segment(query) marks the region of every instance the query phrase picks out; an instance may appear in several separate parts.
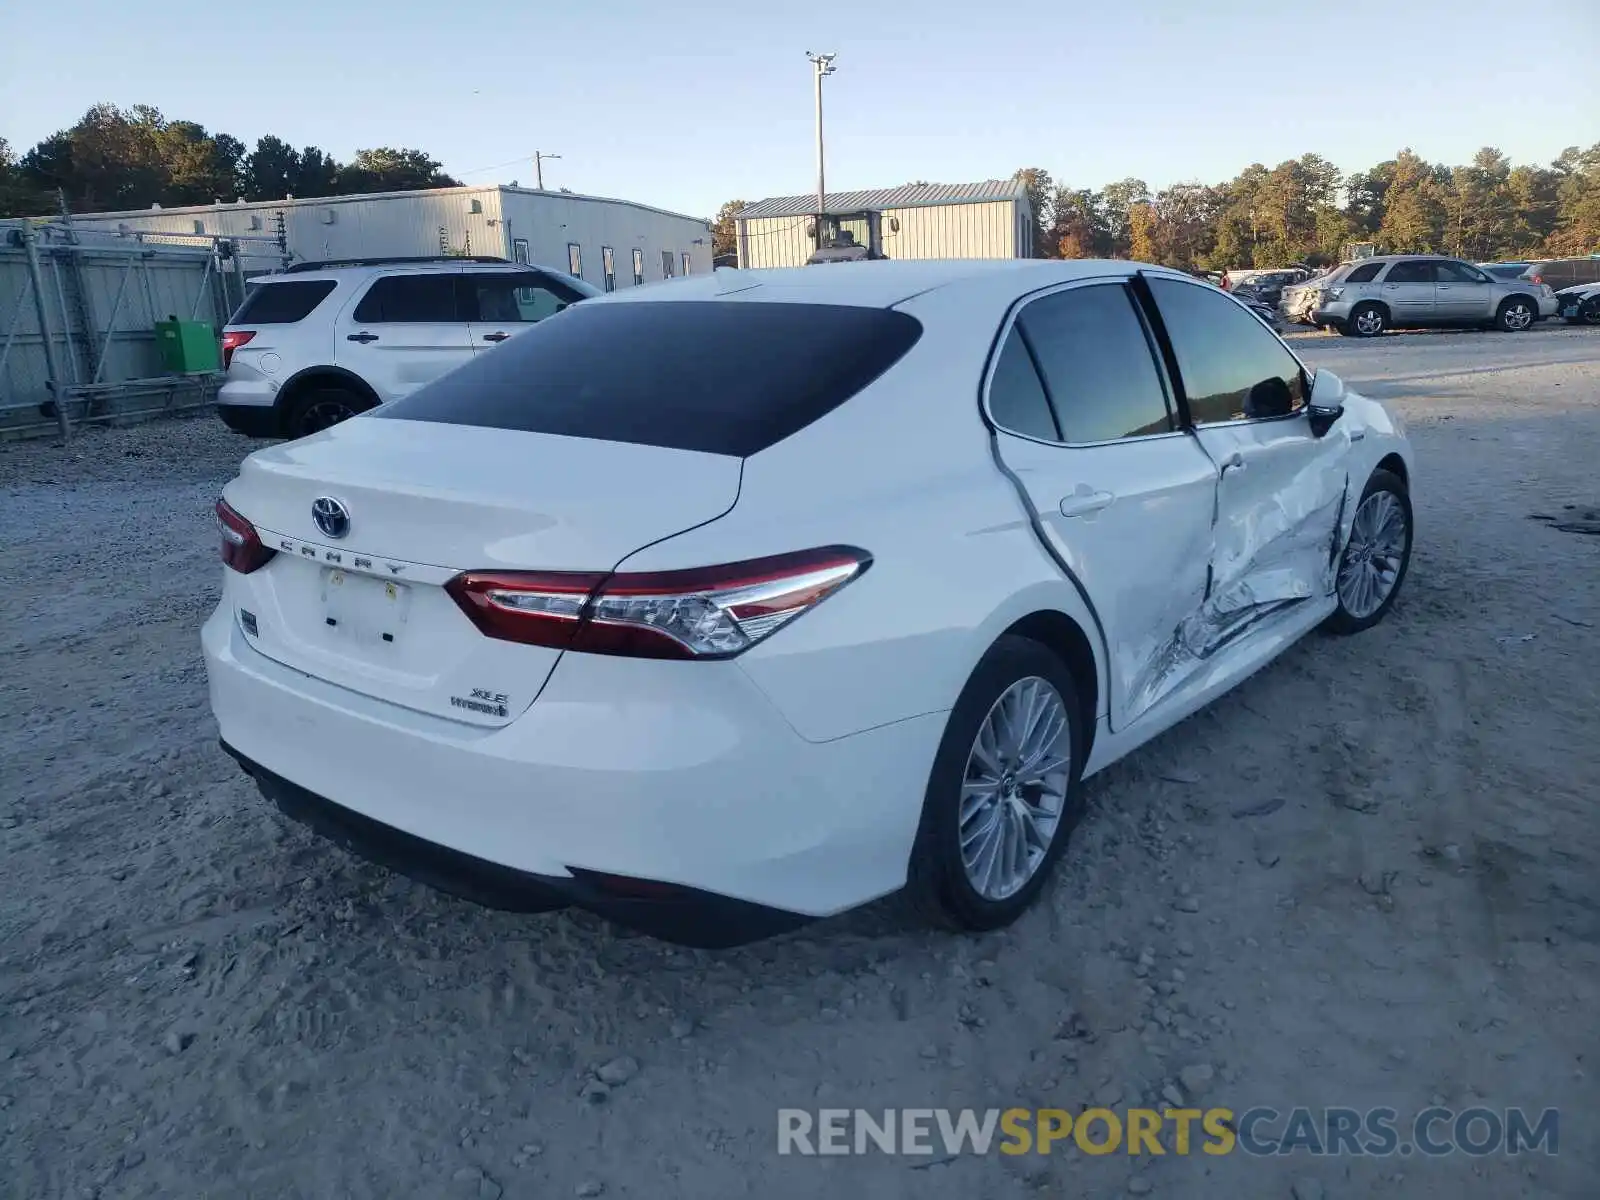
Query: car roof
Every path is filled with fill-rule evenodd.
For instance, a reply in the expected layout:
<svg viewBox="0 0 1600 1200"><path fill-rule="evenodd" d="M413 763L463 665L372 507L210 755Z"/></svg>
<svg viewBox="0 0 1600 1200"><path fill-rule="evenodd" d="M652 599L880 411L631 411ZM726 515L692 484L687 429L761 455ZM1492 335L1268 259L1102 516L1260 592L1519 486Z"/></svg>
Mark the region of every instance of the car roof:
<svg viewBox="0 0 1600 1200"><path fill-rule="evenodd" d="M1183 273L1120 260L953 259L949 260L883 260L826 264L799 267L723 270L615 292L587 303L617 303L674 300L759 300L888 307L925 292L964 282L1013 280L1018 293L1076 279L1128 275L1139 269L1181 277Z"/></svg>

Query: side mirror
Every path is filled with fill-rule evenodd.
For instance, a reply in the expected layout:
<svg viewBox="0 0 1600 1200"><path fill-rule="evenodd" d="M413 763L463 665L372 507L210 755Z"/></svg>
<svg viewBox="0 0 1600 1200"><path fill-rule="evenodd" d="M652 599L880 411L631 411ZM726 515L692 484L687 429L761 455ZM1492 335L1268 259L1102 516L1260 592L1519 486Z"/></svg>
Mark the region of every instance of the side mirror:
<svg viewBox="0 0 1600 1200"><path fill-rule="evenodd" d="M1345 387L1342 380L1327 370L1318 370L1312 382L1310 401L1307 409L1311 430L1314 436L1320 438L1326 435L1343 414Z"/></svg>

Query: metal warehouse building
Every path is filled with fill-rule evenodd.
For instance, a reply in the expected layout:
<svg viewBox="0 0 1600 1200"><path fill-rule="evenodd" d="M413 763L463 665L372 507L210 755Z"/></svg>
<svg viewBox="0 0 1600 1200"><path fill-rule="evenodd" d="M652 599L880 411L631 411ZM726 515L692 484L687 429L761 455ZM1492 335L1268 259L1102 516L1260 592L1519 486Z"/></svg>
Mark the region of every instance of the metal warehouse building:
<svg viewBox="0 0 1600 1200"><path fill-rule="evenodd" d="M707 221L626 201L506 186L453 188L74 215L72 224L79 230L161 240L158 234L242 238L237 248L247 272L263 272L281 268L285 255L293 261L389 256L490 255L565 270L607 290L712 270L711 235Z"/></svg>
<svg viewBox="0 0 1600 1200"><path fill-rule="evenodd" d="M853 234L860 245L868 244L868 221L858 214L878 212L882 252L886 257L907 259L1031 257L1032 251L1032 213L1025 188L1018 181L989 181L963 185L913 184L895 188L827 194L827 213L840 218L840 227ZM736 216L738 264L742 269L804 265L815 248L814 218L818 207L815 194L772 198L749 205Z"/></svg>

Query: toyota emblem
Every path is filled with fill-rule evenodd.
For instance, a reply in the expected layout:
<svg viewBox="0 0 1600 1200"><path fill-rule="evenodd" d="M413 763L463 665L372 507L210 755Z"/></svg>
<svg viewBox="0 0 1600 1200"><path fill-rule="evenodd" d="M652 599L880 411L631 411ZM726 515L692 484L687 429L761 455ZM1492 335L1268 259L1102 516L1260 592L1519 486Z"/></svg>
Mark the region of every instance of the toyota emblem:
<svg viewBox="0 0 1600 1200"><path fill-rule="evenodd" d="M312 506L312 514L314 522L323 535L332 539L340 539L348 534L351 522L348 510L342 502L332 497L324 496L316 499Z"/></svg>

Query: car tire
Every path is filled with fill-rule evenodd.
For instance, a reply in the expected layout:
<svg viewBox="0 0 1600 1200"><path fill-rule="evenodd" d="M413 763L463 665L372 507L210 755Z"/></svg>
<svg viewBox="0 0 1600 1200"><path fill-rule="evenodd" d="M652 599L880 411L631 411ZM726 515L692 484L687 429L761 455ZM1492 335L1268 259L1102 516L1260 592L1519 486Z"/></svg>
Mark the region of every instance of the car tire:
<svg viewBox="0 0 1600 1200"><path fill-rule="evenodd" d="M1503 332L1524 332L1532 328L1537 319L1537 306L1526 298L1514 296L1503 301L1497 311L1495 323L1496 328Z"/></svg>
<svg viewBox="0 0 1600 1200"><path fill-rule="evenodd" d="M296 400L286 412L284 422L285 437L295 439L311 435L373 407L372 401L352 389L337 387L318 387L310 390Z"/></svg>
<svg viewBox="0 0 1600 1200"><path fill-rule="evenodd" d="M1009 635L999 638L977 665L951 712L929 776L921 819L909 862L906 895L915 914L925 923L957 931L988 931L1011 923L1035 900L1082 814L1080 779L1087 747L1086 719L1073 672L1057 654L1033 639ZM990 736L1008 712L1021 715L1035 702L1042 704L1047 718L1037 728L1054 728L1059 720L1063 732L1044 748L1045 757L1065 763L1040 786L1023 781L1028 757L1011 764L1008 749L1017 749L1015 743ZM988 862L1013 880L1026 870L1026 879L1007 892L1002 878L985 890L973 875L984 876L983 866L970 864L969 855L981 855L985 822L1004 846L1021 847L1028 865L1008 872L997 855ZM985 757L1001 760L996 788L986 788ZM1036 824L1020 813L1046 811L1055 806L1054 821ZM964 853L963 827L974 846ZM1024 826L1035 836L1022 837Z"/></svg>
<svg viewBox="0 0 1600 1200"><path fill-rule="evenodd" d="M1366 631L1384 619L1399 594L1409 567L1414 539L1413 511L1405 481L1388 470L1378 469L1371 476L1358 503L1350 537L1340 555L1335 581L1336 609L1324 624L1325 631L1342 636ZM1394 547L1383 522L1393 518L1400 519L1400 544ZM1362 572L1372 585L1382 585L1380 595L1364 589L1356 575Z"/></svg>
<svg viewBox="0 0 1600 1200"><path fill-rule="evenodd" d="M1600 296L1594 296L1587 299L1581 304L1575 317L1568 319L1567 323L1575 325L1581 324L1600 325Z"/></svg>
<svg viewBox="0 0 1600 1200"><path fill-rule="evenodd" d="M1346 325L1349 336L1364 337L1375 337L1380 336L1387 331L1390 323L1388 315L1383 306L1370 302L1357 305L1352 311Z"/></svg>

